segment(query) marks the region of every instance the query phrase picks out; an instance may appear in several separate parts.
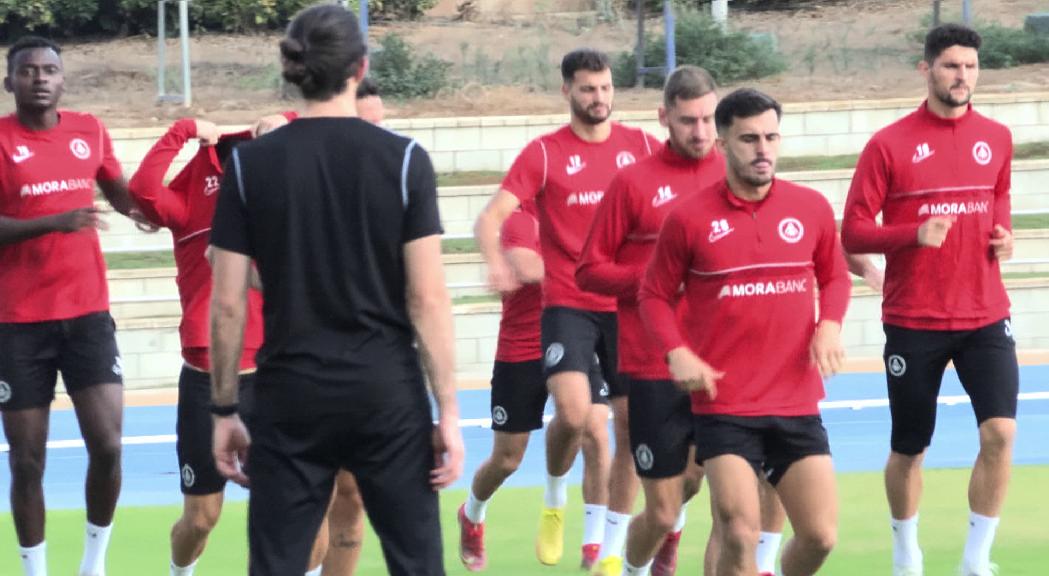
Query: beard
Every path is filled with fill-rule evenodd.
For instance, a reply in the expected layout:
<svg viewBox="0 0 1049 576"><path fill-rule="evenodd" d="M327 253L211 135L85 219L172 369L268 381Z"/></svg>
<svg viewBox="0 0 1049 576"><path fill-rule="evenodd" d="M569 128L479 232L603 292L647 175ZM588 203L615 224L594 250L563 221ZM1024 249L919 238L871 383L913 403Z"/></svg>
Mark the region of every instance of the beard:
<svg viewBox="0 0 1049 576"><path fill-rule="evenodd" d="M579 104L576 100L571 99L571 110L574 117L589 125L597 125L606 122L610 116L611 112L611 104L606 107L596 104L586 108ZM595 111L602 109L608 110L605 114L601 115Z"/></svg>
<svg viewBox="0 0 1049 576"><path fill-rule="evenodd" d="M760 175L749 171L750 164L743 162L729 154L727 155L729 162L729 167L739 180L751 186L760 187L769 184L773 180L775 172L774 168L770 171L768 175Z"/></svg>
<svg viewBox="0 0 1049 576"><path fill-rule="evenodd" d="M972 96L972 90L967 88L965 98L959 99L952 94L950 89L942 90L936 87L933 92L937 100L948 106L956 108L968 105Z"/></svg>

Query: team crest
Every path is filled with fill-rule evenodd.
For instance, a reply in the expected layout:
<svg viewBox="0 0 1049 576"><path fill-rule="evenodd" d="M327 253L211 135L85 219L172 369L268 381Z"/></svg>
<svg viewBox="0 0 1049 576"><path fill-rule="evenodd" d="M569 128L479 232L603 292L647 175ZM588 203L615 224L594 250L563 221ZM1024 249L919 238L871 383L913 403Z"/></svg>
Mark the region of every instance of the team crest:
<svg viewBox="0 0 1049 576"><path fill-rule="evenodd" d="M651 450L646 444L642 443L636 448L635 455L638 467L642 470L651 470L654 464L654 456Z"/></svg>
<svg viewBox="0 0 1049 576"><path fill-rule="evenodd" d="M902 356L893 354L889 356L887 360L887 366L889 371L892 376L899 377L905 374L907 366L905 361Z"/></svg>
<svg viewBox="0 0 1049 576"><path fill-rule="evenodd" d="M545 363L548 368L553 367L560 363L564 355L564 346L560 343L555 342L548 347L545 353Z"/></svg>
<svg viewBox="0 0 1049 576"><path fill-rule="evenodd" d="M0 405L9 401L12 395L12 391L10 385L4 381L0 381Z"/></svg>
<svg viewBox="0 0 1049 576"><path fill-rule="evenodd" d="M778 232L781 239L790 244L798 243L804 237L804 227L798 219L794 218L785 218L778 224Z"/></svg>
<svg viewBox="0 0 1049 576"><path fill-rule="evenodd" d="M87 142L80 138L74 138L70 143L70 150L75 157L81 160L87 160L91 155L91 149Z"/></svg>
<svg viewBox="0 0 1049 576"><path fill-rule="evenodd" d="M496 405L492 410L492 419L494 423L501 426L505 424L508 420L508 415L505 409L501 406Z"/></svg>
<svg viewBox="0 0 1049 576"><path fill-rule="evenodd" d="M993 155L991 147L985 141L977 141L972 150L974 160L980 165L986 165L991 162Z"/></svg>
<svg viewBox="0 0 1049 576"><path fill-rule="evenodd" d="M181 477L183 484L186 488L191 488L195 483L195 473L190 465L188 464L184 464L181 470Z"/></svg>
<svg viewBox="0 0 1049 576"><path fill-rule="evenodd" d="M628 165L632 164L636 162L636 158L631 152L627 151L622 151L617 154L616 158L616 162L617 168L622 168Z"/></svg>

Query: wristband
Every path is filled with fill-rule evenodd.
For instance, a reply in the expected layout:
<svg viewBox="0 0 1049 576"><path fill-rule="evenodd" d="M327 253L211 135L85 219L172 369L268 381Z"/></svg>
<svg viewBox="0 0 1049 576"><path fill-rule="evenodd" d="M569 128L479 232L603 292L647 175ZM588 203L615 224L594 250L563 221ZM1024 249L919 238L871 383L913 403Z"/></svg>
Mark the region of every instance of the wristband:
<svg viewBox="0 0 1049 576"><path fill-rule="evenodd" d="M235 415L238 412L239 404L235 402L227 405L219 405L212 403L209 406L210 413L214 415L223 417Z"/></svg>

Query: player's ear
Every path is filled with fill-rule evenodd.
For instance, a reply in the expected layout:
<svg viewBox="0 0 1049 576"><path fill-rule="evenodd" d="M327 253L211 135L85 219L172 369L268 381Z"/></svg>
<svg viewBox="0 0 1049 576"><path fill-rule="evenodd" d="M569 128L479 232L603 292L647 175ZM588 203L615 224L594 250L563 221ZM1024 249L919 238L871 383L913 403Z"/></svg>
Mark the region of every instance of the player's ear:
<svg viewBox="0 0 1049 576"><path fill-rule="evenodd" d="M367 55L362 57L356 73L355 72L354 78L359 84L367 74L370 68L370 63L369 59Z"/></svg>
<svg viewBox="0 0 1049 576"><path fill-rule="evenodd" d="M5 76L3 82L3 86L5 91L9 93L14 93L12 81L9 76Z"/></svg>
<svg viewBox="0 0 1049 576"><path fill-rule="evenodd" d="M665 106L661 105L658 109L658 116L659 122L662 127L668 127L669 125L668 112Z"/></svg>

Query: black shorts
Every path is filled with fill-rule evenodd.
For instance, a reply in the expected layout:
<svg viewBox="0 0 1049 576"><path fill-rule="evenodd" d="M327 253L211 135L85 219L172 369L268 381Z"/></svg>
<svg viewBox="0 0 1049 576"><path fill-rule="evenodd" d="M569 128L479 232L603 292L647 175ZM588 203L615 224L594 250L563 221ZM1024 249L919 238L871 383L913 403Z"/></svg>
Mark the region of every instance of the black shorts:
<svg viewBox="0 0 1049 576"><path fill-rule="evenodd" d="M892 421L891 449L899 454L918 455L930 445L935 426L938 396L944 372L949 361L953 361L959 379L970 399L978 425L991 417L1016 418L1019 384L1019 370L1010 319L1005 319L978 329L961 331L914 330L885 324L886 341L884 356Z"/></svg>
<svg viewBox="0 0 1049 576"><path fill-rule="evenodd" d="M608 384L609 398L629 397L631 385L634 379L627 374L622 373L618 373L614 379Z"/></svg>
<svg viewBox="0 0 1049 576"><path fill-rule="evenodd" d="M326 513L339 468L354 474L371 523L380 540L390 576L444 576L438 494L430 486L430 472L434 465L430 404L422 380L390 383L412 387L412 401L395 401L365 409L348 406L346 412L299 418L285 417L273 410L261 410L261 403L269 401L264 386L304 386L303 382L269 382L260 375L256 382L256 410L249 427L252 440L247 472L251 483L249 510L250 575L255 576L281 576L305 573L314 538ZM290 406L284 413L309 413L308 407Z"/></svg>
<svg viewBox="0 0 1049 576"><path fill-rule="evenodd" d="M210 411L211 387L209 374L184 366L179 376L176 430L176 450L180 474L182 494L200 496L223 492L227 481L217 470L214 463L212 437L213 423ZM239 413L242 420L250 426L253 388L255 374L240 375L239 386Z"/></svg>
<svg viewBox="0 0 1049 576"><path fill-rule="evenodd" d="M701 464L706 460L722 455L734 455L745 458L758 474L763 472L771 485L776 486L792 464L806 457L830 454L828 437L819 415L787 417L773 416L748 417L724 415L694 415L697 462Z"/></svg>
<svg viewBox="0 0 1049 576"><path fill-rule="evenodd" d="M688 465L688 452L693 443L694 429L690 395L668 380L632 380L629 386L628 413L630 443L637 473L640 477L656 479L673 477L682 474Z"/></svg>
<svg viewBox="0 0 1049 576"><path fill-rule="evenodd" d="M115 323L108 312L98 312L70 319L31 323L0 323L0 410L13 410L46 407L54 400L58 374L61 373L66 390L71 394L99 384L123 384L123 366L115 338Z"/></svg>
<svg viewBox="0 0 1049 576"><path fill-rule="evenodd" d="M529 361L517 362L495 361L491 385L490 405L493 430L511 433L528 432L542 428L544 409L549 394L542 372L542 359ZM607 404L608 389L601 377L601 372L596 361L591 366L589 372L592 404Z"/></svg>
<svg viewBox="0 0 1049 576"><path fill-rule="evenodd" d="M551 307L543 309L541 319L541 337L544 354L544 376L549 377L555 374L569 371L588 373L595 355L599 361L602 377L605 383L614 383L617 375L617 320L614 312L596 312L565 307Z"/></svg>

